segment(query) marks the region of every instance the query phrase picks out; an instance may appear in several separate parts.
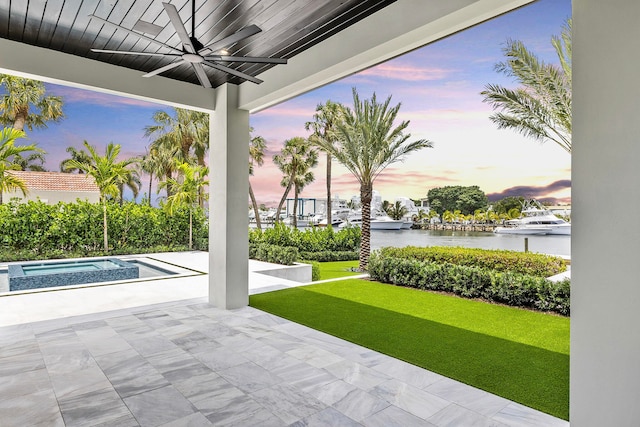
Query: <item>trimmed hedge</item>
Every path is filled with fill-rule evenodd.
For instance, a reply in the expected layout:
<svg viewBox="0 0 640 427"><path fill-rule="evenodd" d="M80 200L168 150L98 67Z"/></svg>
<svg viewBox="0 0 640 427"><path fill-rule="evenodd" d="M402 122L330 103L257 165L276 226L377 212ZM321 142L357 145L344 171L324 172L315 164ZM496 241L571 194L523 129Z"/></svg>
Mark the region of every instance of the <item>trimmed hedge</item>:
<svg viewBox="0 0 640 427"><path fill-rule="evenodd" d="M514 306L530 308L543 311L551 311L568 316L570 312L570 281L552 282L542 277L505 271L498 271L476 266L458 265L447 262L436 262L390 256L388 251L376 251L371 256L368 267L371 278L381 282L427 290L450 292L468 298L480 298Z"/></svg>
<svg viewBox="0 0 640 427"><path fill-rule="evenodd" d="M323 251L321 252L300 252L300 258L307 260L312 260L320 262L347 261L359 260L359 252L353 251Z"/></svg>
<svg viewBox="0 0 640 427"><path fill-rule="evenodd" d="M285 265L293 265L299 258L299 253L297 249L293 247L283 247L276 245L262 243L255 245L250 245L249 258L255 259L261 261Z"/></svg>
<svg viewBox="0 0 640 427"><path fill-rule="evenodd" d="M437 263L447 263L472 267L478 267L503 272L511 272L531 275L539 277L549 277L566 271L567 263L564 259L547 255L531 253L526 253L504 250L491 250L457 247L417 247L410 246L402 248L386 247L379 250L381 257L390 257L402 259L409 259Z"/></svg>
<svg viewBox="0 0 640 427"><path fill-rule="evenodd" d="M285 247L295 247L301 252L331 252L358 251L360 246L361 236L361 231L358 227L342 229L336 232L332 227L319 228L315 227L302 230L287 226L281 223L277 223L273 228L266 228L265 230L253 229L249 230L249 240L250 244L258 244L263 243Z"/></svg>
<svg viewBox="0 0 640 427"><path fill-rule="evenodd" d="M60 203L51 205L38 201L30 201L26 203L9 203L0 205L0 261L13 261L34 259L97 256L103 254L103 214L101 205L79 200L73 203ZM109 203L107 207L108 231L110 254L124 254L157 251L180 250L188 246L189 213L186 208L175 211L172 217L163 209L128 202L121 206L115 203ZM208 223L203 211L197 208L194 212L193 228L194 249L208 250Z"/></svg>

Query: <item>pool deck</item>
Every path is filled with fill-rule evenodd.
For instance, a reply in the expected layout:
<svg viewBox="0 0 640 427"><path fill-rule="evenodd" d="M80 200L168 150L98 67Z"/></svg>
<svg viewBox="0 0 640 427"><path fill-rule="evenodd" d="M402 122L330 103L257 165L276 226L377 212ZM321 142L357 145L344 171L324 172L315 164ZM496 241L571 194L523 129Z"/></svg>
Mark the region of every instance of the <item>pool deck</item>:
<svg viewBox="0 0 640 427"><path fill-rule="evenodd" d="M569 426L567 422L368 349L249 307L236 310L221 310L207 303L208 274L123 284L0 296L0 425L5 426L43 425L50 426L209 426L214 425L319 426ZM249 269L250 294L301 284L259 273L274 268L269 264L251 261ZM150 254L154 258L204 273L208 271L208 254L201 252Z"/></svg>

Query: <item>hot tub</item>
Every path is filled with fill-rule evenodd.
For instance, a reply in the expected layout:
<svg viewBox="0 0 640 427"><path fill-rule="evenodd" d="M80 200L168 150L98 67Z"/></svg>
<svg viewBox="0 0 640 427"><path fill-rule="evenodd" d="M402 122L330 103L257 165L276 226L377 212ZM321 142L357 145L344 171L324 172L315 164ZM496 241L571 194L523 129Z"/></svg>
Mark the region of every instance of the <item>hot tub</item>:
<svg viewBox="0 0 640 427"><path fill-rule="evenodd" d="M16 264L8 265L8 272L9 290L14 291L63 286L100 282L134 279L139 277L139 266L116 258L107 258L105 259L95 259L71 261L56 261Z"/></svg>

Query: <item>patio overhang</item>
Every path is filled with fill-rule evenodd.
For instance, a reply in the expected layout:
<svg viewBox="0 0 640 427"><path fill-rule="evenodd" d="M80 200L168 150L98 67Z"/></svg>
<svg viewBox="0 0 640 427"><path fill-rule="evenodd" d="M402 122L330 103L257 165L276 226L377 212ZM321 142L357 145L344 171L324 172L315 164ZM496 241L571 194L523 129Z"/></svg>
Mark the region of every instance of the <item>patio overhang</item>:
<svg viewBox="0 0 640 427"><path fill-rule="evenodd" d="M640 13L640 3L627 1L611 3L594 0L574 0L574 105L573 122L577 143L573 153L573 252L571 390L571 420L575 426L636 425L640 415L637 398L640 394L640 337L638 333L640 290L636 282L639 274L640 232L634 224L621 224L603 217L603 209L624 206L624 212L640 212L640 189L637 165L640 158L638 103L640 96L637 76L640 60L636 54L640 31L636 21ZM358 27L345 29L290 58L290 64L259 73L265 83L259 87L244 82L237 88L225 87L219 95L217 89L204 89L192 83L159 77L143 80L140 71L0 39L0 69L49 81L212 112L232 116L215 119L214 123L224 123L225 130L220 138L212 139L212 147L219 147L226 155L210 158L211 168L225 175L215 194L228 206L212 217L211 232L224 240L225 259L210 276L210 295L232 295L232 300L211 301L223 308L246 304L246 281L241 272L246 263L247 247L236 242L246 241L246 226L230 217L243 198L246 212L246 194L237 194L245 187L246 173L241 184L231 182L236 177L229 171L246 169L245 151L233 150L233 144L246 144L248 140L248 111L257 111L377 63L525 4L531 1L469 0L436 1L399 0L361 21ZM225 103L224 114L216 112L215 98Z"/></svg>

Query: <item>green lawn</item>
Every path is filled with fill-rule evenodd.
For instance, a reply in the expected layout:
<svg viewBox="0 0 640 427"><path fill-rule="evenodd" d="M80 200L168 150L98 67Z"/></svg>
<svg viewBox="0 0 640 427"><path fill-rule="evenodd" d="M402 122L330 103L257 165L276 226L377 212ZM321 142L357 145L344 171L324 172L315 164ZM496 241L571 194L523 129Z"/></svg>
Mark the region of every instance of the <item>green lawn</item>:
<svg viewBox="0 0 640 427"><path fill-rule="evenodd" d="M358 268L359 261L345 261L327 262L323 262L319 263L320 267L320 280L325 280L344 277L361 274L362 273L351 271L352 268Z"/></svg>
<svg viewBox="0 0 640 427"><path fill-rule="evenodd" d="M561 418L568 419L569 403L569 318L497 305L357 279L352 279L283 290L250 296L250 305L257 308L376 350Z"/></svg>

